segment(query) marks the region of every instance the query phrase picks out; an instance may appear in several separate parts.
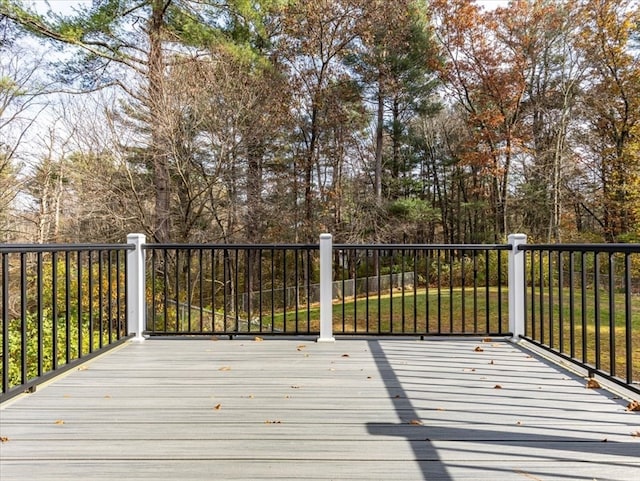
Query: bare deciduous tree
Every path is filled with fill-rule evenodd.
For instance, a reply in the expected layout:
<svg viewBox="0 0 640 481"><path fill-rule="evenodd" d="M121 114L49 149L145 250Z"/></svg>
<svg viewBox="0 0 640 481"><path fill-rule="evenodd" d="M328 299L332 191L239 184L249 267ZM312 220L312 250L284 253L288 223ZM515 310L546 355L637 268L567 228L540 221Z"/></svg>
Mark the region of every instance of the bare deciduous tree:
<svg viewBox="0 0 640 481"><path fill-rule="evenodd" d="M15 213L11 212L12 205L21 188L20 175L22 163L18 153L35 121L49 103L45 96L47 89L41 82L38 75L43 63L42 55L19 44L10 34L10 26L2 22L3 36L0 42L0 235L3 240L8 240L15 234L15 223L11 221Z"/></svg>

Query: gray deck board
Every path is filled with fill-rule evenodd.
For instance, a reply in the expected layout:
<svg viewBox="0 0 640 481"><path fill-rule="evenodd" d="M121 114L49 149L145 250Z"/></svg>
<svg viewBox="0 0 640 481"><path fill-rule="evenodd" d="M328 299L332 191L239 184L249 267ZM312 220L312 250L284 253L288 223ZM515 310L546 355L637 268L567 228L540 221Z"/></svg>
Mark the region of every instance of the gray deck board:
<svg viewBox="0 0 640 481"><path fill-rule="evenodd" d="M0 480L209 480L216 479L393 480L598 480L637 481L640 477L640 436L640 414L626 411L627 401L603 389L585 389L585 380L559 368L508 342L481 343L477 340L346 339L324 344L306 340L152 340L140 344L132 343L100 357L38 389L36 393L17 398L0 407L0 436L9 439L0 445Z"/></svg>

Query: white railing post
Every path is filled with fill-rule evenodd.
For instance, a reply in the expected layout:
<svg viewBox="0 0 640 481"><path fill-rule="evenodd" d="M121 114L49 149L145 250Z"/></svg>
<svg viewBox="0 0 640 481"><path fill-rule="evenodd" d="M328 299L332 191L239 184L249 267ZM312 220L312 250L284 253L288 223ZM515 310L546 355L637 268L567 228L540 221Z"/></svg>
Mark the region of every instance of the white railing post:
<svg viewBox="0 0 640 481"><path fill-rule="evenodd" d="M126 243L135 245L135 249L127 252L127 299L128 333L134 335L132 340L140 342L144 340L143 334L145 326L146 309L145 290L145 258L143 246L146 241L144 234L128 234Z"/></svg>
<svg viewBox="0 0 640 481"><path fill-rule="evenodd" d="M316 342L334 342L333 331L333 316L332 293L333 282L332 275L332 259L333 251L331 234L320 234L319 248L320 252L320 335Z"/></svg>
<svg viewBox="0 0 640 481"><path fill-rule="evenodd" d="M512 341L517 342L525 330L525 255L524 251L517 247L526 243L528 237L524 234L512 234L508 236L508 242L512 247L509 253L508 266L509 328L512 334Z"/></svg>

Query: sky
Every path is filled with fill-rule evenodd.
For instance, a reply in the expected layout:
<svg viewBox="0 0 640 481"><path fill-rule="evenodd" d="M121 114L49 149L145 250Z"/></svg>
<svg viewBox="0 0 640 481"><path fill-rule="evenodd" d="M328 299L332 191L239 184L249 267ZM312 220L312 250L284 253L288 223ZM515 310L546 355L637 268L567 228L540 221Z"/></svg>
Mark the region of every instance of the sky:
<svg viewBox="0 0 640 481"><path fill-rule="evenodd" d="M24 3L31 3L35 7L38 12L45 13L50 9L56 13L73 13L73 8L79 5L90 5L92 0L31 0Z"/></svg>

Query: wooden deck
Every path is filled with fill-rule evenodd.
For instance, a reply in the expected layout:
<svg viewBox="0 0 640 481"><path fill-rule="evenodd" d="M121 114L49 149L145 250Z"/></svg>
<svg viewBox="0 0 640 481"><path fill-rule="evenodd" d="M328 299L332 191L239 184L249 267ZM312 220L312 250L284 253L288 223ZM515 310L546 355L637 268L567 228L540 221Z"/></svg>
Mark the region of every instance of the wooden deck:
<svg viewBox="0 0 640 481"><path fill-rule="evenodd" d="M333 344L301 339L174 340L155 339L123 346L42 387L37 392L7 402L0 411L0 480L215 480L219 479L392 480L640 480L640 436L640 414L626 411L627 402L602 389L585 389L585 381L544 361L510 343L473 340L342 339Z"/></svg>

